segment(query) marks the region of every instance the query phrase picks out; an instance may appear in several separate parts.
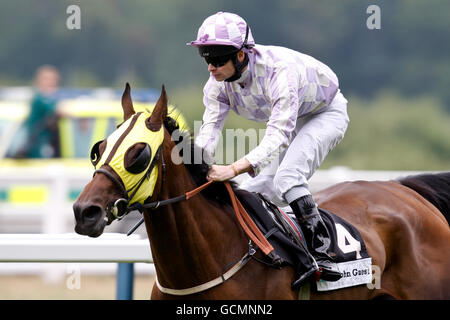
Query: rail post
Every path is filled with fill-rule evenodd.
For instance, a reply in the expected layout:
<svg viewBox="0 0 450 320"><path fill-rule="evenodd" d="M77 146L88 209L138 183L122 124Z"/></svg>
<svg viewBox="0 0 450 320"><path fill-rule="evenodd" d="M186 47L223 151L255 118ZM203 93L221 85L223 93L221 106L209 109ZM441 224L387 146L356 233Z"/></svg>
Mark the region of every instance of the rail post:
<svg viewBox="0 0 450 320"><path fill-rule="evenodd" d="M117 287L116 300L132 300L133 298L134 271L134 263L118 263L117 280Z"/></svg>

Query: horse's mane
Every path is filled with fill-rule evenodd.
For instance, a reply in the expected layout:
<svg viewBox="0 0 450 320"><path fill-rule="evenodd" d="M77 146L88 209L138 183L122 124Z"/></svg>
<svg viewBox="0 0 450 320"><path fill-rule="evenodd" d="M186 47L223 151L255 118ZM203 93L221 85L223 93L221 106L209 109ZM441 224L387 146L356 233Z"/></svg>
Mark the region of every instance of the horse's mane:
<svg viewBox="0 0 450 320"><path fill-rule="evenodd" d="M450 223L450 172L442 172L444 173L430 174L424 174L406 177L398 180L403 185L417 192L431 203L445 216L446 220Z"/></svg>
<svg viewBox="0 0 450 320"><path fill-rule="evenodd" d="M185 139L190 147L190 155L191 157L189 163L184 163L187 170L193 179L196 185L199 186L207 182L206 176L209 170L210 166L202 157L201 163L197 163L194 160L194 155L202 155L203 151L194 143L192 133L184 130L180 130L180 139L175 143L178 145L186 145ZM209 187L202 191L203 195L210 199L218 202L222 204L229 204L230 200L228 193L223 183L212 183ZM181 129L177 121L169 115L164 119L164 125L171 136L175 131ZM233 189L237 188L237 184L231 180L230 183ZM183 149L180 147L180 156L183 157Z"/></svg>

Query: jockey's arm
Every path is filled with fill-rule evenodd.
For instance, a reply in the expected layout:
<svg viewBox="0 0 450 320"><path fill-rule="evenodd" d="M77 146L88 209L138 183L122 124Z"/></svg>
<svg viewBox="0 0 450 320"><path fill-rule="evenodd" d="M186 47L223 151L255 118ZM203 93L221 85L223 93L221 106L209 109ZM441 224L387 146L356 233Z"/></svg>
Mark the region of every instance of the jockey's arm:
<svg viewBox="0 0 450 320"><path fill-rule="evenodd" d="M284 66L279 68L275 74L271 77L268 91L269 91L273 105L272 109L272 113L268 122L265 136L257 147L249 152L247 155L230 165L223 166L213 165L208 173L207 178L209 180L221 181L228 180L242 173L248 172L252 175L258 174L263 167L268 165L273 159L287 147L290 134L295 127L297 118L299 105L298 86L298 79L299 75L293 70Z"/></svg>

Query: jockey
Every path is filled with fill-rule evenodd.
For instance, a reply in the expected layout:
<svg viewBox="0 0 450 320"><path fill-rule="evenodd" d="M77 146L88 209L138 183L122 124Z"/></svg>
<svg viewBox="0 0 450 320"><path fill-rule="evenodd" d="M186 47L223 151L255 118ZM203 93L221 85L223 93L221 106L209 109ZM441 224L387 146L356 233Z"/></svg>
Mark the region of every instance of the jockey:
<svg viewBox="0 0 450 320"><path fill-rule="evenodd" d="M246 172L252 176L239 187L252 192L259 192L267 199L280 206L289 204L300 224L309 250L322 272L321 278L328 281L336 281L342 277L333 258L329 255L330 235L318 211L317 206L309 190L307 181L323 161L327 154L341 141L348 126L347 101L340 91L337 76L329 67L310 56L282 47L257 45L245 20L234 13L219 12L205 19L198 31L197 39L186 44L198 48L199 53L206 61L210 75L203 92L205 108L202 125L194 141L211 157L214 153L227 115L230 109L248 119L267 123L266 133L259 145L242 158L229 165L211 165L207 180L224 181ZM302 277L294 282L294 287L307 279ZM315 266L306 276L311 276L316 270Z"/></svg>

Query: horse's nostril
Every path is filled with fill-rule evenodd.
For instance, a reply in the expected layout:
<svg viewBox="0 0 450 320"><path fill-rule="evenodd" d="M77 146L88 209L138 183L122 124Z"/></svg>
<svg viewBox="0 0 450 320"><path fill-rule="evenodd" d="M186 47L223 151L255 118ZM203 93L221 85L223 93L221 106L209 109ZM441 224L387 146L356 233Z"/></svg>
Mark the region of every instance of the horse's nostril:
<svg viewBox="0 0 450 320"><path fill-rule="evenodd" d="M94 205L91 205L83 210L82 215L82 216L85 221L89 221L93 222L96 221L101 218L102 213L102 209L98 206Z"/></svg>
<svg viewBox="0 0 450 320"><path fill-rule="evenodd" d="M81 212L81 207L76 201L73 205L73 211L76 219L79 219Z"/></svg>

